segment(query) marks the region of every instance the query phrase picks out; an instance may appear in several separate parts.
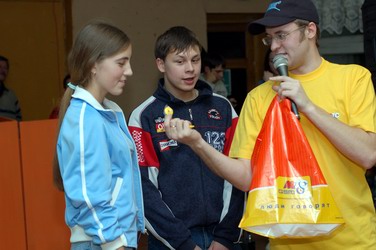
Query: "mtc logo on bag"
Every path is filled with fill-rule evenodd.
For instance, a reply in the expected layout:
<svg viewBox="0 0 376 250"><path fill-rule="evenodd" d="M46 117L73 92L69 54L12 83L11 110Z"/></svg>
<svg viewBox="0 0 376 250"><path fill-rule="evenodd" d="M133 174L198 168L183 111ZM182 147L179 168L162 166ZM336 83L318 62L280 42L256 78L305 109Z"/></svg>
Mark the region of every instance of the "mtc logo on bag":
<svg viewBox="0 0 376 250"><path fill-rule="evenodd" d="M296 197L303 198L309 198L312 196L311 191L311 183L310 178L309 176L305 176L300 178L287 177L283 177L279 176L276 181L277 183L278 197L281 198L292 198Z"/></svg>

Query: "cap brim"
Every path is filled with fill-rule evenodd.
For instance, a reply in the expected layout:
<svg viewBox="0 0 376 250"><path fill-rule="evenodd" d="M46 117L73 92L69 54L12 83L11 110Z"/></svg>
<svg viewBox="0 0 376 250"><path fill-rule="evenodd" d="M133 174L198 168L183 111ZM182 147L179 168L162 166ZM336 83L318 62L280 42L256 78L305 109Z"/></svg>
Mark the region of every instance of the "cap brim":
<svg viewBox="0 0 376 250"><path fill-rule="evenodd" d="M270 17L266 16L262 18L252 22L248 25L248 30L251 34L256 35L260 34L264 32L265 32L265 27L274 27L284 25L291 22L295 20L297 18L285 17Z"/></svg>

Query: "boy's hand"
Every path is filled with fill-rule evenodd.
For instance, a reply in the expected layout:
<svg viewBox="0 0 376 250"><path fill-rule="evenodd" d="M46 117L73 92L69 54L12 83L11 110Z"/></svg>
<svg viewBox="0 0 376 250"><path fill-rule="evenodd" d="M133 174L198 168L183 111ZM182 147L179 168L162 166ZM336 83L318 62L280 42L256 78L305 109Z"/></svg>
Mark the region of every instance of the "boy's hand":
<svg viewBox="0 0 376 250"><path fill-rule="evenodd" d="M172 114L165 113L165 117L164 122L164 126L166 134L169 138L188 145L192 145L197 142L201 139L201 136L196 130L192 129L192 125L189 121L185 120L182 120L178 118L172 118Z"/></svg>

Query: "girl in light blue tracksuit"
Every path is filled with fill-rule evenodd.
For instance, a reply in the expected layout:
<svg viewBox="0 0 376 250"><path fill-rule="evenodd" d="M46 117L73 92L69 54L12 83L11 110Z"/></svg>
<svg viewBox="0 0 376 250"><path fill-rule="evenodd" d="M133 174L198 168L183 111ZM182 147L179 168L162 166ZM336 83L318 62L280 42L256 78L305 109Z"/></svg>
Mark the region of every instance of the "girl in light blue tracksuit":
<svg viewBox="0 0 376 250"><path fill-rule="evenodd" d="M118 105L106 98L106 94L121 95L128 76L132 75L130 61L132 50L129 39L120 29L104 23L90 23L80 31L70 53L68 60L72 83L69 83L60 107L59 130L54 168L55 184L65 192L66 208L65 220L71 231L72 250L85 249L122 249L137 248L138 231L145 231L140 175L135 145L126 125L124 114Z"/></svg>

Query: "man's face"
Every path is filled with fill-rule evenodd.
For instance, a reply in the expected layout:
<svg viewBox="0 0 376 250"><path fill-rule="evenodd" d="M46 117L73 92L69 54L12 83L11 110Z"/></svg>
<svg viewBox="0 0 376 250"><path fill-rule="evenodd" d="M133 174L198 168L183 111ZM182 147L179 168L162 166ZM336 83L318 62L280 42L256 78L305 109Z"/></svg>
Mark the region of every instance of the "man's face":
<svg viewBox="0 0 376 250"><path fill-rule="evenodd" d="M204 70L205 72L205 80L211 83L215 83L223 79L224 70L222 65L219 65L214 68L210 69L210 67L209 66L205 66Z"/></svg>
<svg viewBox="0 0 376 250"><path fill-rule="evenodd" d="M8 65L6 61L0 61L0 82L4 82L5 81L8 74Z"/></svg>
<svg viewBox="0 0 376 250"><path fill-rule="evenodd" d="M309 43L307 38L305 34L306 27L300 27L293 22L290 23L285 25L270 28L266 27L266 33L268 37L272 38L271 48L273 55L283 54L288 60L288 65L290 71L298 68L302 66L307 58L307 51L309 51ZM283 40L279 39L279 37L283 37Z"/></svg>
<svg viewBox="0 0 376 250"><path fill-rule="evenodd" d="M222 65L218 65L218 66L211 70L211 71L213 75L215 80L212 82L214 83L218 81L223 79L224 70Z"/></svg>

